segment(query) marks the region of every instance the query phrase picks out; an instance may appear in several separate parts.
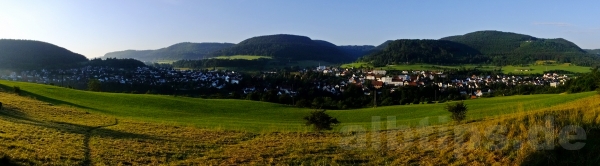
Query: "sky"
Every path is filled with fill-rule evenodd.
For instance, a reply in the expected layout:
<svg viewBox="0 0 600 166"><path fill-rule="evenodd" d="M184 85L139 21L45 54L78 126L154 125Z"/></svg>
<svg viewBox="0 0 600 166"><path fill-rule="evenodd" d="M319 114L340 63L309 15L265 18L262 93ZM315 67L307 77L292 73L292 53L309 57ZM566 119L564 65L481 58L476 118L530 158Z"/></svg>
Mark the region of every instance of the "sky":
<svg viewBox="0 0 600 166"><path fill-rule="evenodd" d="M109 52L132 49L137 50L158 49L182 42L219 42L238 43L250 37L278 34L294 34L331 42L338 45L378 45L387 40L404 39L437 39L448 36L459 35L482 30L496 30L530 35L541 38L563 38L571 41L585 49L596 49L600 47L600 1L569 1L539 0L517 1L506 0L496 1L462 0L445 1L441 0L243 0L0 0L0 39L24 39L48 42L65 48L90 58L102 56Z"/></svg>

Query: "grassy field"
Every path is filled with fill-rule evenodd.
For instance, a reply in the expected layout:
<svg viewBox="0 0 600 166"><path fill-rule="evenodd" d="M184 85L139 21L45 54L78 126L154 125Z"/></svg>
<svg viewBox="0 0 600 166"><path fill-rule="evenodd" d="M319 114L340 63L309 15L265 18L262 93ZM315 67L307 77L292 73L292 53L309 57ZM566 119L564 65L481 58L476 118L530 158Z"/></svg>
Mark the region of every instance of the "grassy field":
<svg viewBox="0 0 600 166"><path fill-rule="evenodd" d="M237 59L250 60L254 60L262 58L268 59L272 59L272 57L264 56L248 55L234 55L232 56L223 56L213 57L216 59Z"/></svg>
<svg viewBox="0 0 600 166"><path fill-rule="evenodd" d="M562 70L577 73L583 73L590 72L590 67L586 67L573 65L566 63L564 64L551 64L539 65L517 66L505 66L502 68L504 73L510 73L531 74L541 74L545 71L554 70Z"/></svg>
<svg viewBox="0 0 600 166"><path fill-rule="evenodd" d="M464 123L412 128L393 128L383 131L310 133L312 132L276 132L260 133L214 129L205 129L183 125L147 122L123 117L117 113L107 113L106 110L120 107L110 106L106 109L94 110L100 107L84 108L85 103L75 107L70 104L51 104L22 96L0 92L3 108L0 112L0 165L16 164L21 165L546 165L550 163L558 165L596 165L599 159L600 131L598 127L600 123L600 95L592 96L539 109L529 109L524 105L519 107L524 109L516 113ZM569 125L576 125L583 128L587 135L584 148L572 151L565 150L559 135L562 128ZM548 150L537 150L535 145L545 140L545 135L530 135L539 132L535 127L547 127L551 140ZM494 101L511 103L518 102L519 97ZM380 114L380 112L362 113L368 116ZM97 96L100 101L110 102L105 98ZM98 94L77 94L83 97ZM470 103L470 108L479 107L474 103ZM553 117L552 121L547 121L547 117ZM142 100L147 100L143 98L131 97ZM184 101L182 106L189 106ZM137 114L148 114L142 111ZM363 111L379 111L367 109Z"/></svg>
<svg viewBox="0 0 600 166"><path fill-rule="evenodd" d="M422 64L414 64L406 65L401 64L397 65L390 65L383 67L378 67L375 69L392 70L435 70L452 69L465 68L472 69L476 68L480 70L492 70L497 68L493 66L491 66L471 65L449 66L442 65ZM342 68L350 68L352 67L357 68L364 67L368 67L372 68L372 65L367 63L359 62L354 62L356 63L352 63L341 65Z"/></svg>
<svg viewBox="0 0 600 166"><path fill-rule="evenodd" d="M241 100L217 99L204 99L168 96L163 95L125 94L91 92L68 89L54 86L18 82L0 81L1 86L9 87L18 86L24 91L29 92L32 97L58 105L65 105L77 107L92 112L135 120L192 126L204 128L248 131L257 132L288 131L307 131L310 129L303 125L303 117L309 114L311 110L270 103ZM429 124L442 124L448 122L438 121L439 116L446 117L450 115L443 108L446 104L428 104L420 105L395 106L349 110L329 110L328 112L343 123L338 128L350 125L356 125L370 129L372 116L380 116L384 119L389 116L395 116L399 125L418 125L424 118L430 118ZM470 109L468 117L472 120L535 109L547 108L558 104L592 96L592 92L573 94L558 94L500 97L465 101Z"/></svg>
<svg viewBox="0 0 600 166"><path fill-rule="evenodd" d="M577 73L585 73L590 71L590 67L586 67L573 65L569 63L557 64L552 61L540 61L535 64L523 66L504 66L501 68L504 74L510 73L519 74L541 74L545 71L554 70L562 70ZM472 69L476 68L480 70L492 70L499 69L499 67L493 66L470 65L450 66L437 65L425 64L412 64L408 65L389 65L385 67L379 67L375 69L392 70L435 70L452 69L463 68ZM341 65L342 68L348 68L355 67L353 68L368 67L372 67L372 65L365 63L359 62L355 62L357 63L352 63Z"/></svg>
<svg viewBox="0 0 600 166"><path fill-rule="evenodd" d="M177 60L159 60L154 63L163 64L171 64Z"/></svg>

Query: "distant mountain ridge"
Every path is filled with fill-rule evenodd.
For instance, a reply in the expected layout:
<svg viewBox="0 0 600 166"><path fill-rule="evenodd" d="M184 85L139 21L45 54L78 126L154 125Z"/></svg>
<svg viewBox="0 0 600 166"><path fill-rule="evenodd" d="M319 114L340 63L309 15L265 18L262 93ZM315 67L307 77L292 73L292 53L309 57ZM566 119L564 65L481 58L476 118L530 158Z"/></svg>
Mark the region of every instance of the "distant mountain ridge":
<svg viewBox="0 0 600 166"><path fill-rule="evenodd" d="M37 69L55 67L62 67L76 65L83 62L87 62L88 60L85 56L70 51L64 48L48 43L39 41L27 40L0 39L0 69L20 70Z"/></svg>
<svg viewBox="0 0 600 166"><path fill-rule="evenodd" d="M191 60L198 59L202 59L213 52L222 49L230 47L236 45L231 43L196 43L184 42L172 45L168 47L155 50L130 50L111 52L104 55L103 58L128 58L137 59L143 61L154 62L162 60L178 60L187 59Z"/></svg>
<svg viewBox="0 0 600 166"><path fill-rule="evenodd" d="M297 60L297 61L304 60L311 60L333 62L348 62L353 60L352 56L338 48L336 45L326 41L320 40L313 40L309 37L303 36L283 34L276 35L258 36L247 39L232 47L213 52L210 56L214 57L221 56L244 55L255 55L272 57L276 59Z"/></svg>

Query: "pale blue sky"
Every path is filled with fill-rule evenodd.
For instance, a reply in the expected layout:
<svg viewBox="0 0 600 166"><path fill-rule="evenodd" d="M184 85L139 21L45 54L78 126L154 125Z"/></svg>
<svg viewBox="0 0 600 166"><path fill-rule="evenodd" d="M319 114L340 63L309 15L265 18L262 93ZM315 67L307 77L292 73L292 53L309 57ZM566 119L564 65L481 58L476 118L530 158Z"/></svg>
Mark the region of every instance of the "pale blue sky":
<svg viewBox="0 0 600 166"><path fill-rule="evenodd" d="M89 57L97 57L109 52L130 49L157 49L181 42L226 42L237 43L247 38L263 35L280 34L295 34L328 41L338 45L377 45L387 40L400 39L436 39L453 35L458 35L480 30L496 30L526 34L542 38L556 38L561 37L574 42L583 48L600 48L600 1L492 1L458 0L449 1L419 0L231 0L53 0L0 0L0 38L37 40L52 43Z"/></svg>

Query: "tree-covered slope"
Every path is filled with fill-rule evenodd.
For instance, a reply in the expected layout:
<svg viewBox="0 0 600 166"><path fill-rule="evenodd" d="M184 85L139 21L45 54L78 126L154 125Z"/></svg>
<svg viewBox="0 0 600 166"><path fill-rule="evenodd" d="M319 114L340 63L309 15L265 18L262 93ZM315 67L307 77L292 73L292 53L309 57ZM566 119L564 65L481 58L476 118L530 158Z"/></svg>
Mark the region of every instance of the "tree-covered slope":
<svg viewBox="0 0 600 166"><path fill-rule="evenodd" d="M346 45L342 46L339 46L338 48L350 55L353 58L357 59L361 57L370 53L372 52L375 47L376 46L368 45Z"/></svg>
<svg viewBox="0 0 600 166"><path fill-rule="evenodd" d="M113 52L105 54L103 58L128 58L137 59L143 61L148 61L152 62L162 60L172 60L195 59L202 59L209 54L215 51L233 46L235 44L227 43L192 43L186 42L184 43L180 43L164 48L156 50L130 50Z"/></svg>
<svg viewBox="0 0 600 166"><path fill-rule="evenodd" d="M497 31L478 31L463 35L453 36L443 38L439 40L451 41L461 43L471 47L477 50L492 60L494 63L502 65L513 64L522 64L531 63L537 60L554 60L566 63L572 63L589 66L598 63L596 57L591 56L575 44L567 40L561 38L555 39L547 39L537 38L532 36L514 33Z"/></svg>
<svg viewBox="0 0 600 166"><path fill-rule="evenodd" d="M474 49L463 44L450 41L436 40L416 40L403 39L389 42L388 42L387 46L382 50L370 54L361 58L359 61L370 62L376 66L380 66L388 64L413 63L449 64L457 64L476 63L486 61L486 58L480 55L481 53Z"/></svg>
<svg viewBox="0 0 600 166"><path fill-rule="evenodd" d="M591 54L600 55L600 49L585 49L585 51Z"/></svg>
<svg viewBox="0 0 600 166"><path fill-rule="evenodd" d="M374 50L382 50L386 48L390 43L394 42L394 40L388 40L383 43L375 47Z"/></svg>
<svg viewBox="0 0 600 166"><path fill-rule="evenodd" d="M514 33L497 31L478 31L463 35L447 37L440 39L462 43L479 50L481 53L489 55L505 54L524 53L532 53L547 52L551 53L558 52L570 52L583 53L583 50L573 43L562 38L554 39L545 39L537 38L532 36Z"/></svg>
<svg viewBox="0 0 600 166"><path fill-rule="evenodd" d="M260 36L247 39L232 47L223 49L210 54L214 57L219 56L244 55L251 55L268 56L277 59L302 60L313 60L333 62L345 62L353 60L347 53L341 50L335 45L325 41L319 40L313 40L305 36L289 35L269 35L267 36Z"/></svg>
<svg viewBox="0 0 600 166"><path fill-rule="evenodd" d="M0 39L0 69L21 70L57 67L69 66L88 61L88 59L84 56L70 51L64 48L49 43L38 41L24 40Z"/></svg>

